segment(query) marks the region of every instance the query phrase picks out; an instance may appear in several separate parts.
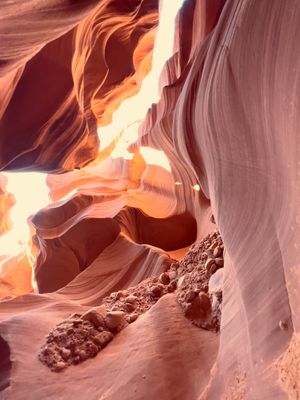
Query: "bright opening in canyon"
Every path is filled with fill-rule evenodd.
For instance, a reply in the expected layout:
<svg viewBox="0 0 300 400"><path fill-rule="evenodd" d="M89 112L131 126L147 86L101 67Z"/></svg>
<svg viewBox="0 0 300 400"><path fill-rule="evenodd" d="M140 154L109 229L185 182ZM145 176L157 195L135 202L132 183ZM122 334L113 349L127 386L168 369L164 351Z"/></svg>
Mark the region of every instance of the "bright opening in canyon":
<svg viewBox="0 0 300 400"><path fill-rule="evenodd" d="M171 57L174 44L175 18L184 0L168 0L161 3L158 28L154 44L152 66L149 74L145 77L137 94L123 101L118 109L113 113L112 121L109 125L97 128L100 141L100 151L103 150L113 142L117 142L110 156L113 160L115 158L133 159L133 154L128 152L128 147L138 139L138 130L140 122L145 118L147 111L151 105L159 100L159 78L166 61ZM41 173L27 172L3 173L7 180L6 191L14 196L15 203L10 210L11 228L0 236L0 272L3 264L8 262L9 257L30 253L32 259L30 238L33 233L29 228L27 219L49 204L49 188L46 182L46 176ZM163 151L142 146L139 151L146 163L160 166L171 172L169 161ZM61 198L65 200L76 194L80 186L76 189L71 192ZM93 166L97 168L97 164Z"/></svg>

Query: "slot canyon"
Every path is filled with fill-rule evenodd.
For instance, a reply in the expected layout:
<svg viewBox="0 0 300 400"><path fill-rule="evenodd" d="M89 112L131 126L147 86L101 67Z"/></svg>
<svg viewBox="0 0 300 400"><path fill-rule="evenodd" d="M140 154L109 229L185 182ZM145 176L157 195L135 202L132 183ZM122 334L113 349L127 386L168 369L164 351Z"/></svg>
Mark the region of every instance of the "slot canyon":
<svg viewBox="0 0 300 400"><path fill-rule="evenodd" d="M293 0L1 0L0 5L0 399L7 400L257 400L300 400L300 132L300 1Z"/></svg>

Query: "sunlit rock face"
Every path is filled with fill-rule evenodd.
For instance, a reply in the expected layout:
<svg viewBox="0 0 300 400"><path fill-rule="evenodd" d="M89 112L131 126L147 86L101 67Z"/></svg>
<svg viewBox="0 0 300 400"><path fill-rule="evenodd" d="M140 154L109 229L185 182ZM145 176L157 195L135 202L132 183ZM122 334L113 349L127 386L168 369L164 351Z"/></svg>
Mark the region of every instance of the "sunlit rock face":
<svg viewBox="0 0 300 400"><path fill-rule="evenodd" d="M4 234L4 232L8 231L11 227L11 222L9 218L9 212L11 208L14 204L14 198L12 194L7 191L7 178L2 174L0 174L0 228L0 235Z"/></svg>
<svg viewBox="0 0 300 400"><path fill-rule="evenodd" d="M112 114L125 98L138 92L143 77L151 70L151 55L158 17L158 3L153 1L58 2L49 2L46 19L42 3L24 10L9 2L2 8L6 23L0 28L7 39L0 42L2 62L0 66L3 95L1 101L0 163L3 170L28 169L50 171L47 182L52 203L35 214L30 221L33 254L35 258L32 283L30 262L21 274L16 272L25 260L12 259L17 267L2 280L9 296L16 297L0 304L4 373L0 380L5 399L21 399L29 389L32 399L55 398L59 392L65 400L73 398L75 388L79 398L138 399L188 400L219 399L293 399L299 398L299 303L300 269L299 254L299 76L300 4L296 1L186 0L177 18L173 55L165 65L160 78L160 101L152 105L143 121L138 121L138 139L128 147L132 157L109 158L119 138L98 151L97 128L111 122ZM223 240L225 256L221 331L219 335L195 329L184 321L171 295L162 299L136 323L125 329L113 343L85 367L78 366L54 377L38 363L36 356L43 338L55 324L72 312L100 305L103 298L112 292L134 286L146 278L157 276L168 267L173 251L186 247L215 229L209 218L212 211ZM3 215L0 230L7 231L11 226L8 212L15 200L7 192L5 178L0 178L0 211ZM148 157L143 148L163 151L166 158ZM20 367L11 369L10 356ZM16 296L33 290L45 294L31 293L20 297ZM22 37L14 32L17 21Z"/></svg>
<svg viewBox="0 0 300 400"><path fill-rule="evenodd" d="M122 100L136 92L143 77L150 68L150 59L153 43L152 29L157 26L158 8L157 0L131 1L127 2L112 0L102 2L90 0L71 3L67 1L49 1L46 8L40 1L30 3L19 9L17 2L8 2L2 7L1 14L4 20L0 29L0 53L1 61L0 70L1 94L0 113L1 118L0 135L0 169L57 171L67 170L82 166L96 157L98 150L97 125L109 122L113 109L116 109ZM17 33L16 28L19 23L22 34Z"/></svg>

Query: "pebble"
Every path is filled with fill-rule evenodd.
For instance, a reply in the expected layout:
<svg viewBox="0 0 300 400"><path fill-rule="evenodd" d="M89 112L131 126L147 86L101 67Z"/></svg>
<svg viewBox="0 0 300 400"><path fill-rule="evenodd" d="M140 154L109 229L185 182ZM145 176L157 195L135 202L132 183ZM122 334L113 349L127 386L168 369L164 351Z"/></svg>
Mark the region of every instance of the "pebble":
<svg viewBox="0 0 300 400"><path fill-rule="evenodd" d="M222 251L220 247L218 246L217 248L216 246L213 252L213 256L216 258L219 257L222 253Z"/></svg>
<svg viewBox="0 0 300 400"><path fill-rule="evenodd" d="M103 316L96 312L96 310L91 309L84 313L81 318L83 320L91 322L95 327L104 326L105 324Z"/></svg>
<svg viewBox="0 0 300 400"><path fill-rule="evenodd" d="M224 266L224 259L222 258L217 258L216 257L215 262L217 265L217 266L222 267Z"/></svg>
<svg viewBox="0 0 300 400"><path fill-rule="evenodd" d="M288 323L285 321L280 320L279 322L279 326L282 331L284 331L288 330Z"/></svg>
<svg viewBox="0 0 300 400"><path fill-rule="evenodd" d="M137 320L138 316L138 315L137 313L133 313L129 315L128 318L128 322L131 323Z"/></svg>
<svg viewBox="0 0 300 400"><path fill-rule="evenodd" d="M210 245L208 250L212 250L213 252L213 250L217 245L218 247L218 244L215 240L214 243L213 241L211 245Z"/></svg>
<svg viewBox="0 0 300 400"><path fill-rule="evenodd" d="M175 281L171 281L167 288L168 292L171 293L175 291L177 287L177 282L174 280Z"/></svg>
<svg viewBox="0 0 300 400"><path fill-rule="evenodd" d="M63 348L61 351L62 358L65 360L66 360L70 357L71 353L71 351L69 349Z"/></svg>
<svg viewBox="0 0 300 400"><path fill-rule="evenodd" d="M177 272L175 270L171 270L169 273L169 278L171 281L176 279L177 277Z"/></svg>
<svg viewBox="0 0 300 400"><path fill-rule="evenodd" d="M207 271L210 269L211 265L215 263L215 260L211 258L208 258L205 264L205 267Z"/></svg>
<svg viewBox="0 0 300 400"><path fill-rule="evenodd" d="M223 273L224 269L218 269L215 274L212 275L209 281L209 291L212 295L214 293L221 292L223 289L223 278L224 280Z"/></svg>
<svg viewBox="0 0 300 400"><path fill-rule="evenodd" d="M159 297L161 295L162 289L161 287L157 285L152 285L154 286L151 286L149 290L151 295L155 297Z"/></svg>
<svg viewBox="0 0 300 400"><path fill-rule="evenodd" d="M106 346L113 338L113 334L112 333L107 331L104 331L95 336L93 340L95 344L100 346L101 348Z"/></svg>
<svg viewBox="0 0 300 400"><path fill-rule="evenodd" d="M210 316L211 312L211 304L210 299L206 293L202 292L200 292L198 296L190 303L184 307L184 312L186 316L190 319L195 320L205 321Z"/></svg>
<svg viewBox="0 0 300 400"><path fill-rule="evenodd" d="M126 297L125 300L126 303L130 303L133 304L137 302L138 301L138 297L133 295L130 295Z"/></svg>
<svg viewBox="0 0 300 400"><path fill-rule="evenodd" d="M127 324L126 320L125 319L125 313L121 311L111 311L110 313L109 311L105 317L105 322L108 329L112 331L116 330L119 331L123 329Z"/></svg>
<svg viewBox="0 0 300 400"><path fill-rule="evenodd" d="M118 300L122 298L123 297L125 297L124 293L122 292L124 291L119 291L115 293L115 299Z"/></svg>
<svg viewBox="0 0 300 400"><path fill-rule="evenodd" d="M60 361L56 363L53 369L54 369L55 372L57 372L61 371L67 367L67 363L63 362L64 361Z"/></svg>
<svg viewBox="0 0 300 400"><path fill-rule="evenodd" d="M184 287L186 276L187 275L185 275L181 276L178 280L177 284L177 288L180 290Z"/></svg>
<svg viewBox="0 0 300 400"><path fill-rule="evenodd" d="M218 269L218 267L214 262L213 265L212 263L207 271L207 276L209 277L215 273Z"/></svg>
<svg viewBox="0 0 300 400"><path fill-rule="evenodd" d="M164 272L160 275L159 280L163 285L168 285L170 281L170 278L168 273L166 272Z"/></svg>

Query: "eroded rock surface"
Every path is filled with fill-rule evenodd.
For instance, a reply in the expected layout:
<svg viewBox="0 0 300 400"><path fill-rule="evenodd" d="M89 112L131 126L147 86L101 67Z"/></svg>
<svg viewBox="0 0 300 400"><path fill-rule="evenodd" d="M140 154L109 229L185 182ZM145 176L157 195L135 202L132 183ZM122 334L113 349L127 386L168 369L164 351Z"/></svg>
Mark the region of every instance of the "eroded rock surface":
<svg viewBox="0 0 300 400"><path fill-rule="evenodd" d="M150 278L133 287L113 293L103 299L101 306L89 310L82 314L74 314L57 325L46 338L46 342L40 350L39 359L54 372L60 372L72 364L75 365L95 356L113 339L115 335L135 321L146 312L161 298L170 293L175 293L178 302L181 306L184 314L193 324L201 328L218 332L220 327L222 291L218 291L218 298L219 302L212 305L214 298L208 292L208 281L215 271L207 268L207 260L222 260L223 251L224 247L219 232L214 232L190 248L187 254L182 261L172 263L169 269L162 273L157 277ZM213 254L217 255L218 259L212 258Z"/></svg>

